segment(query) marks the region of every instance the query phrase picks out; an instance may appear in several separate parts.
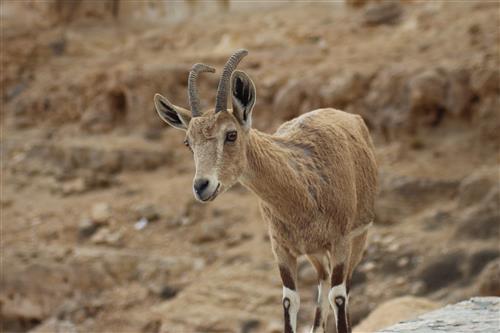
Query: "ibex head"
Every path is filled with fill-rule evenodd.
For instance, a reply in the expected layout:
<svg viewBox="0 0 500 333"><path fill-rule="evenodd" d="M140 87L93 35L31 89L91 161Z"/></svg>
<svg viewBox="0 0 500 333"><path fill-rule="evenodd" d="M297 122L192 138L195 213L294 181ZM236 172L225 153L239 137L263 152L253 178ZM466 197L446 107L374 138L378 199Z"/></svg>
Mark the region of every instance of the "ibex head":
<svg viewBox="0 0 500 333"><path fill-rule="evenodd" d="M251 115L256 99L256 93L254 84L247 74L241 71L234 70L243 57L249 53L245 50L238 50L229 59L225 65L218 87L215 108L202 112L200 106L196 85L196 80L199 73L204 72L215 72L214 68L201 64L194 65L189 75L188 88L190 111L171 103L164 97L159 94L155 95L154 100L156 109L161 119L175 128L186 131L185 145L192 150L195 162L196 172L193 183L193 190L196 198L204 202L213 200L221 193L225 191L237 182L246 165L246 148L249 130L251 126ZM227 109L228 88L230 90L232 101L233 110Z"/></svg>

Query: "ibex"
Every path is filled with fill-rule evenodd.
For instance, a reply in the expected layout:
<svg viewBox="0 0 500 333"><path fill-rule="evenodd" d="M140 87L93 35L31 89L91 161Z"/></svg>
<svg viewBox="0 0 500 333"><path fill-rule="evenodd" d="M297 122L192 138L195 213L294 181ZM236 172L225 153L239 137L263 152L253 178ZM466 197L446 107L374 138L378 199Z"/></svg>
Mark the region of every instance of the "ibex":
<svg viewBox="0 0 500 333"><path fill-rule="evenodd" d="M189 75L188 88L190 111L174 105L158 93L154 98L155 107L161 119L176 128L186 131L185 143L192 151L196 168L193 189L196 199L203 202L211 201L239 182L259 197L263 217L268 222L271 244L283 284L284 332L295 333L300 300L297 288L297 258L305 254L316 270L318 278L318 296L312 332L325 331L331 305L338 333L351 332L348 310L349 288L353 270L362 258L367 236L367 231L374 217L374 200L376 191L377 171L372 142L367 127L360 116L329 108L311 111L281 125L273 136L252 129L252 112L256 99L256 88L247 74L234 69L248 52L241 49L232 55L225 65L218 86L215 108L202 112L196 86L197 75L202 72L215 72L214 68L201 64L194 65ZM232 110L227 108L228 91L232 100Z"/></svg>

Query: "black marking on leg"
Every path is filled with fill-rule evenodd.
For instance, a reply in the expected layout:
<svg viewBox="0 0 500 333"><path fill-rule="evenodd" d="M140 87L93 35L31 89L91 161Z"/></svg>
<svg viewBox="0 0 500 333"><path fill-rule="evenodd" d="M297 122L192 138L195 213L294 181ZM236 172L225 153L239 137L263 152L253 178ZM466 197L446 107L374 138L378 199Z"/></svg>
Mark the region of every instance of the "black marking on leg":
<svg viewBox="0 0 500 333"><path fill-rule="evenodd" d="M345 298L341 296L335 298L335 302L337 309L337 329L338 333L350 333L351 331L349 325L345 306L346 306L345 302Z"/></svg>
<svg viewBox="0 0 500 333"><path fill-rule="evenodd" d="M342 284L342 283L344 279L344 265L343 263L338 265L333 269L331 280L331 286L333 287Z"/></svg>
<svg viewBox="0 0 500 333"><path fill-rule="evenodd" d="M316 309L314 321L313 326L313 328L318 328L320 326L322 317L321 308L318 306Z"/></svg>
<svg viewBox="0 0 500 333"><path fill-rule="evenodd" d="M284 297L286 298L283 298L284 318L284 333L293 333L293 331L291 325L289 310L291 305L290 300L288 297Z"/></svg>
<svg viewBox="0 0 500 333"><path fill-rule="evenodd" d="M284 286L291 290L294 290L295 292L295 282L292 276L290 271L287 267L279 265L279 269L282 281Z"/></svg>

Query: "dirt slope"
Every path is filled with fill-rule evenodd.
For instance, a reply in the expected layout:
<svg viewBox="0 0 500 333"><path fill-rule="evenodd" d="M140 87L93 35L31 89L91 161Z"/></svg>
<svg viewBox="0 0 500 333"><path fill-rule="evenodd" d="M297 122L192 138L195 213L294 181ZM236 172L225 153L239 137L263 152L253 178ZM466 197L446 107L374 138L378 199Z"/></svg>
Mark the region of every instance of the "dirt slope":
<svg viewBox="0 0 500 333"><path fill-rule="evenodd" d="M273 332L281 324L281 283L271 253L266 224L261 221L256 198L239 185L207 206L195 202L191 190L193 171L192 154L182 145L183 133L163 126L153 111L152 96L158 91L179 105L186 106L187 71L194 62L205 62L220 67L235 48L246 47L251 53L240 65L256 81L258 100L254 115L256 128L270 132L283 121L317 107L331 106L364 115L375 139L381 182L376 221L365 256L356 273L350 303L353 322L358 323L379 304L402 295L419 296L444 304L479 295L483 282L479 276L488 263L499 257L500 218L499 147L499 4L494 2L457 2L435 1L427 3L405 2L395 9L349 8L340 3L291 3L251 8L244 4L233 4L227 14L214 5L203 5L191 18L178 18L174 7L166 9L166 19L152 10L137 9L134 16L125 11L119 18L77 15L70 24L56 24L45 10L32 3L2 2L2 109L1 116L2 198L2 282L0 306L4 331L73 332ZM301 331L312 323L315 283L310 265L300 262L301 310L299 317ZM212 105L218 77L206 75L200 86L205 106Z"/></svg>

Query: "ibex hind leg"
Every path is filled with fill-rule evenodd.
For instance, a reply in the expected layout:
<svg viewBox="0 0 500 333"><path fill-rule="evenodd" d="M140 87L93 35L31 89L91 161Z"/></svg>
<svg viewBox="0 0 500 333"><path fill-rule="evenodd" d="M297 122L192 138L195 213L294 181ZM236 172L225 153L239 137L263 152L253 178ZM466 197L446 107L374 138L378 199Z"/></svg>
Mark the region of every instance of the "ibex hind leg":
<svg viewBox="0 0 500 333"><path fill-rule="evenodd" d="M311 333L315 333L320 332L326 333L327 320L330 313L330 307L328 299L328 293L330 289L330 278L329 266L327 262L325 262L326 256L318 254L313 255L309 255L307 256L309 260L316 270L318 278L318 295L316 307L314 316L314 320L313 325L310 331Z"/></svg>
<svg viewBox="0 0 500 333"><path fill-rule="evenodd" d="M348 294L347 287L349 283L348 279L349 275L349 261L351 246L348 238L344 237L337 241L334 245L331 251L332 268L331 277L331 288L328 297L329 301L334 313L335 320L337 331L339 333L350 333L351 331L348 312Z"/></svg>

